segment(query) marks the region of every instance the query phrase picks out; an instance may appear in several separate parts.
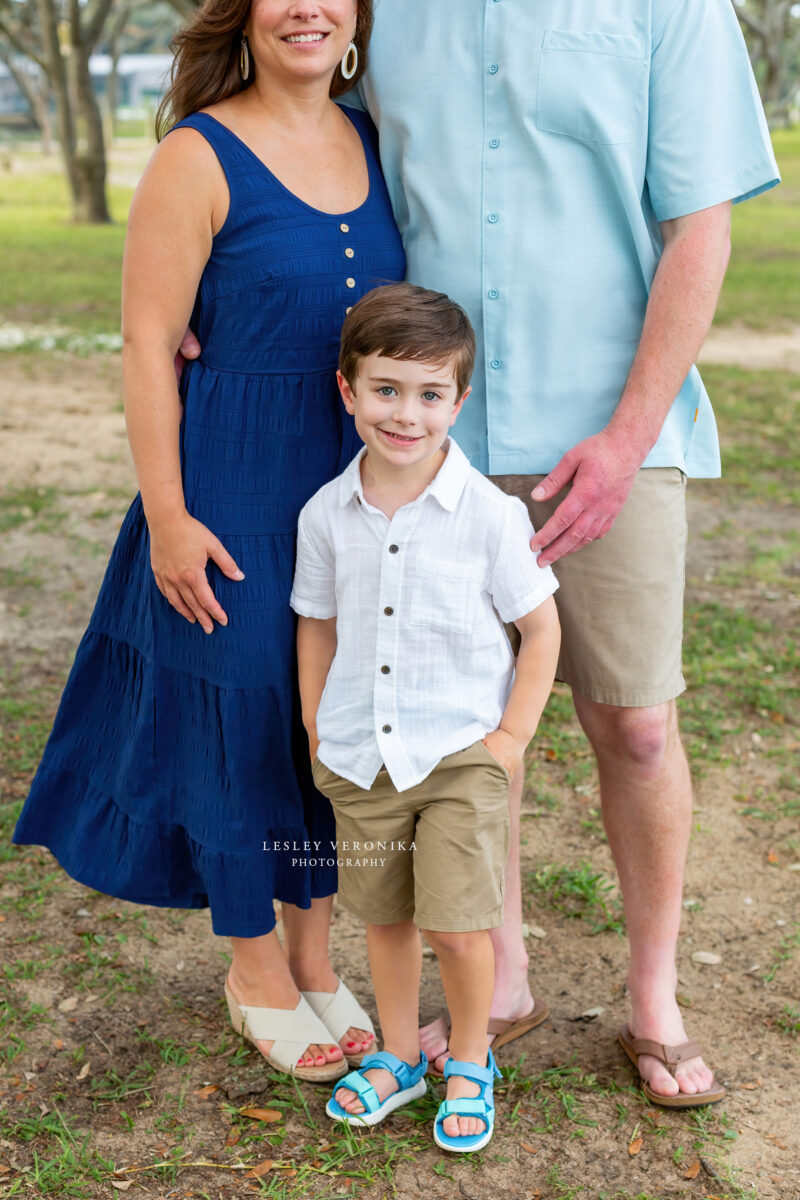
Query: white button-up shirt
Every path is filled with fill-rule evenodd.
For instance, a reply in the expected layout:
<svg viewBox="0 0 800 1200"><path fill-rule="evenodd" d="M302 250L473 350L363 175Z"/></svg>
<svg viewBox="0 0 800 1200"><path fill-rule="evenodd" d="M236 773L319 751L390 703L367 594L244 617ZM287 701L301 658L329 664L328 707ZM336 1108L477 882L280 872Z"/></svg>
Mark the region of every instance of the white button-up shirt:
<svg viewBox="0 0 800 1200"><path fill-rule="evenodd" d="M471 467L461 449L449 438L446 459L429 487L414 501L400 508L391 519L364 500L360 472L361 451L344 473L319 490L304 507L299 518L297 563L291 605L299 615L319 619L337 618L337 648L317 714L320 762L364 789L370 788L383 763L399 792L420 783L444 756L465 748L499 726L513 681L514 657L502 623L516 621L542 603L559 586L550 568L540 568L528 544L534 533L523 503L506 495Z"/></svg>

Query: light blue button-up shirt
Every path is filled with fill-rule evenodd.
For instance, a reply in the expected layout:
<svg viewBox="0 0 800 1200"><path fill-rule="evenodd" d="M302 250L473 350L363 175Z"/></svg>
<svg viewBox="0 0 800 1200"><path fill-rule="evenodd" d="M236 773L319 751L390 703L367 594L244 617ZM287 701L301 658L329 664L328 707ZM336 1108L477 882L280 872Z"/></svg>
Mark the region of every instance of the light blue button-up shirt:
<svg viewBox="0 0 800 1200"><path fill-rule="evenodd" d="M369 66L359 90L379 130L381 158L413 282L447 292L466 308L478 334L479 350L471 394L453 433L475 467L491 474L548 472L569 447L606 426L619 400L640 337L649 291L662 248L659 223L732 199L736 203L777 184L779 177L744 42L729 0L388 0L377 0ZM694 477L720 474L718 439L711 405L696 368L691 370L644 465L677 466Z"/></svg>

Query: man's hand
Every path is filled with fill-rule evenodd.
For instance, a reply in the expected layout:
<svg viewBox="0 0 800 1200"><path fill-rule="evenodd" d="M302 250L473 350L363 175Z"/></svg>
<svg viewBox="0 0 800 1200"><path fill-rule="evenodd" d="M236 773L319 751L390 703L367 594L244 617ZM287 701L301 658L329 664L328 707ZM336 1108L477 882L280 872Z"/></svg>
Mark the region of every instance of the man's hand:
<svg viewBox="0 0 800 1200"><path fill-rule="evenodd" d="M531 494L535 501L552 499L572 480L572 489L531 541L531 550L542 550L538 561L540 566L544 567L602 537L609 532L627 497L641 463L635 447L623 447L605 430L579 443L565 454L548 476L539 483Z"/></svg>
<svg viewBox="0 0 800 1200"><path fill-rule="evenodd" d="M491 755L508 771L510 778L514 775L521 765L526 747L503 728L499 728L485 735L482 741Z"/></svg>
<svg viewBox="0 0 800 1200"><path fill-rule="evenodd" d="M174 358L174 365L177 382L179 386L186 361L197 359L200 356L202 348L191 328L187 328L186 332L181 342L179 349Z"/></svg>
<svg viewBox="0 0 800 1200"><path fill-rule="evenodd" d="M307 731L308 736L310 757L312 765L317 756L320 743L320 739L316 732L316 726L312 730Z"/></svg>

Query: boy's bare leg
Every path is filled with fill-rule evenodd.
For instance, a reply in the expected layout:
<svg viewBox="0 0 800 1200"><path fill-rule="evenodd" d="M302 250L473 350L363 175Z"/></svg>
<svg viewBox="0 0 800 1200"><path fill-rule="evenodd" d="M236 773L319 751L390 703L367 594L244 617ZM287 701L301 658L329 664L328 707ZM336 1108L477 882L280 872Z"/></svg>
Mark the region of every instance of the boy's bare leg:
<svg viewBox="0 0 800 1200"><path fill-rule="evenodd" d="M438 932L425 930L425 935L437 955L444 989L452 1024L449 1051L454 1059L485 1065L487 1060L486 1030L489 1017L494 986L494 950L488 930L465 932ZM442 1128L449 1137L472 1136L484 1132L486 1125L481 1118L452 1116L445 1119ZM456 1075L447 1081L447 1099L452 1100L465 1097L474 1098L480 1094L480 1085Z"/></svg>
<svg viewBox="0 0 800 1200"><path fill-rule="evenodd" d="M520 868L520 815L524 778L524 767L516 773L511 782L509 793L510 838L505 877L504 925L490 931L495 957L495 981L489 1017L509 1019L521 1018L531 1012L535 1003L528 982L528 956L522 933L522 894ZM420 1029L420 1045L436 1069L441 1072L447 1057L447 1028L441 1018ZM487 1045L492 1043L493 1035L487 1035Z"/></svg>
<svg viewBox="0 0 800 1200"><path fill-rule="evenodd" d="M329 960L329 938L333 896L312 899L310 909L302 909L287 903L282 903L282 913L284 933L284 948L292 977L299 991L317 991L334 993L339 983ZM369 1031L350 1027L338 1042L345 1054L355 1055L375 1050L375 1039Z"/></svg>
<svg viewBox="0 0 800 1200"><path fill-rule="evenodd" d="M422 947L419 931L412 920L389 925L367 924L367 945L374 990L381 1028L384 1049L412 1066L419 1062L418 1012L422 957ZM370 1068L363 1075L373 1085L381 1102L399 1088L392 1073L380 1068ZM334 1096L343 1109L357 1115L365 1111L361 1099L350 1089L338 1087Z"/></svg>

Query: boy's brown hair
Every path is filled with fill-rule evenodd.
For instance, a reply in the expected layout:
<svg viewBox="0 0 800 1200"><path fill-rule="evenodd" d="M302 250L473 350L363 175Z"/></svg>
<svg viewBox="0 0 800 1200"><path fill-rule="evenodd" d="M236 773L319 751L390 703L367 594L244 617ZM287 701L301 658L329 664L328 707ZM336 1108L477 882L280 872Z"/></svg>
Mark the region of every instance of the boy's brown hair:
<svg viewBox="0 0 800 1200"><path fill-rule="evenodd" d="M469 384L474 364L476 346L473 328L464 310L445 294L401 282L378 287L365 294L352 308L345 318L341 334L339 370L352 387L361 358L374 353L399 360L419 361L439 365L453 359L458 396L463 395Z"/></svg>

